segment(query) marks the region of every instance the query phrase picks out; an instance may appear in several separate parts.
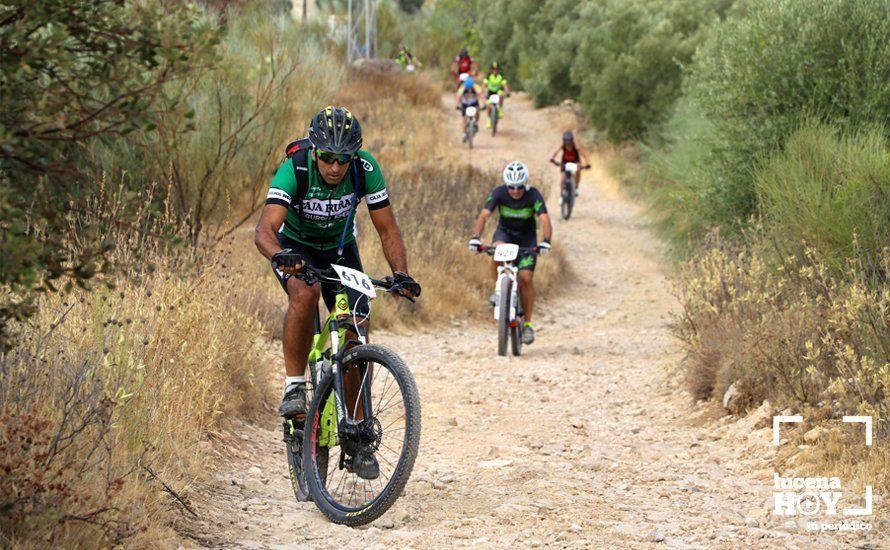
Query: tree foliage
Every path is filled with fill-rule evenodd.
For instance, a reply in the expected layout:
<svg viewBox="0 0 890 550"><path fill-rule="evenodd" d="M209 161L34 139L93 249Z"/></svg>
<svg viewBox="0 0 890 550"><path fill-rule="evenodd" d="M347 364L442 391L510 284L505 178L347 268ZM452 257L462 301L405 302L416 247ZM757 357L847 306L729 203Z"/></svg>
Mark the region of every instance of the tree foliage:
<svg viewBox="0 0 890 550"><path fill-rule="evenodd" d="M688 92L715 128L715 141L723 145L710 150L708 163L714 167L705 210L712 222L726 225L752 214L757 206L752 175L760 162L783 145L786 138L811 118L853 130L874 122L890 127L890 4L882 0L847 1L843 0L756 0L747 4L745 13L716 26L689 69Z"/></svg>
<svg viewBox="0 0 890 550"><path fill-rule="evenodd" d="M567 98L577 98L590 119L614 140L647 137L665 121L681 91L682 65L689 62L703 35L701 30L723 15L731 4L731 0L673 0L669 2L654 0L600 0L584 3L567 0L495 0L482 7L477 24L480 53L485 60L499 60L512 69L518 85L530 92L538 105L552 104Z"/></svg>
<svg viewBox="0 0 890 550"><path fill-rule="evenodd" d="M0 209L3 215L0 224L0 286L5 296L0 307L0 346L7 345L7 320L27 315L29 308L28 292L35 289L54 290L56 280L66 275L81 283L103 268L102 257L112 244L98 241L95 228L79 227L75 235L73 215L85 208L91 184L83 178L87 145L97 140L117 140L136 130L152 130L159 111L171 106L158 102L161 86L187 74L196 63L207 61L217 37L211 20L199 15L197 8L168 3L144 3L107 0L50 0L39 2L13 0L0 7L0 186Z"/></svg>

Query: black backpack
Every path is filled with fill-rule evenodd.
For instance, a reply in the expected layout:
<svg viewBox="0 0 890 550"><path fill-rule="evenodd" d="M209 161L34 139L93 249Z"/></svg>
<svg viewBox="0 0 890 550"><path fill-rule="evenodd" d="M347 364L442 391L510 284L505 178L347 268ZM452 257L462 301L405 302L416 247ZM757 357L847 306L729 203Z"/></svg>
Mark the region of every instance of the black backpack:
<svg viewBox="0 0 890 550"><path fill-rule="evenodd" d="M304 137L288 144L285 150L286 158L290 158L297 186L296 193L291 198L291 208L297 209L300 225L300 234L302 238L306 239L303 229L303 201L307 194L309 185L308 166L308 157L312 147L308 137ZM356 155L353 160L351 166L356 197L345 226L338 250L338 254L342 255L346 237L346 230L355 214L358 204L366 194L366 183L365 170L361 159Z"/></svg>

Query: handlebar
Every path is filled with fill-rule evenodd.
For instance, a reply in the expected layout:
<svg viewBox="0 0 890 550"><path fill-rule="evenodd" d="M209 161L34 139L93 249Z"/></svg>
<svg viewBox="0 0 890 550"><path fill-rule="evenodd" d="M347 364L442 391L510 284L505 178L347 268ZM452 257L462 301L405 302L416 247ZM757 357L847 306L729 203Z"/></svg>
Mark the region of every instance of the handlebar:
<svg viewBox="0 0 890 550"><path fill-rule="evenodd" d="M590 169L592 165L588 164L585 164L587 165L578 165L579 169L582 170ZM562 163L559 162L551 158L550 162L556 166L561 167L562 167Z"/></svg>
<svg viewBox="0 0 890 550"><path fill-rule="evenodd" d="M319 269L304 262L302 267L299 272L293 276L304 281L307 285L311 286L317 283L328 284L340 283L340 277L333 268ZM414 302L414 298L400 293L405 288L400 284L395 283L392 276L387 276L382 279L378 279L370 278L373 285L385 291ZM300 263L302 260L299 254L287 254L281 256L282 261L279 263L273 262L273 268L277 268L280 266L294 266Z"/></svg>

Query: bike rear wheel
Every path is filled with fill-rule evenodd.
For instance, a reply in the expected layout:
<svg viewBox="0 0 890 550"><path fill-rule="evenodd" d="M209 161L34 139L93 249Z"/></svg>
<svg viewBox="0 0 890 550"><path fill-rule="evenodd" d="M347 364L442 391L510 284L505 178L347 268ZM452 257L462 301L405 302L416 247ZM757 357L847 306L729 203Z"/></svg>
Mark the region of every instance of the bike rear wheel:
<svg viewBox="0 0 890 550"><path fill-rule="evenodd" d="M283 425L289 476L296 500L300 502L305 502L311 499L303 467L303 445L305 418L285 417ZM308 362L307 400L311 400L313 387L317 378L317 368L315 362Z"/></svg>
<svg viewBox="0 0 890 550"><path fill-rule="evenodd" d="M334 375L326 375L318 387L308 412L304 441L303 465L310 494L318 509L333 522L350 526L363 525L375 520L388 510L401 494L412 471L418 450L421 428L420 400L412 374L402 360L392 351L377 345L362 345L349 350L343 357L341 368L344 376L357 370L361 373L362 395L369 395L370 417L360 414L364 404L360 398L355 404L343 403L348 422L355 427L355 434L340 433L335 404ZM356 448L372 455L379 464L379 476L370 480L359 477L352 469L352 461Z"/></svg>
<svg viewBox="0 0 890 550"><path fill-rule="evenodd" d="M296 500L300 502L305 502L310 500L309 490L303 470L303 423L298 424L296 419L289 418L285 420L285 430L286 434L285 438L289 477L291 482Z"/></svg>
<svg viewBox="0 0 890 550"><path fill-rule="evenodd" d="M512 289L512 282L509 277L503 276L500 282L498 308L498 355L503 356L507 356L507 350L510 327L510 297Z"/></svg>

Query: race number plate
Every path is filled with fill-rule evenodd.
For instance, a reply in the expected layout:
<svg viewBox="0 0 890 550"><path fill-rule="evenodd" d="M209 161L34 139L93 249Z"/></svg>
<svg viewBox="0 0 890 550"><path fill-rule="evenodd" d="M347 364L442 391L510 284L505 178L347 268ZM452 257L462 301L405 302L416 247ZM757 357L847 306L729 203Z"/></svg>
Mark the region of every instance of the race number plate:
<svg viewBox="0 0 890 550"><path fill-rule="evenodd" d="M500 244L495 248L494 260L502 262L511 261L517 258L519 246L515 244Z"/></svg>
<svg viewBox="0 0 890 550"><path fill-rule="evenodd" d="M491 103L496 105L499 104L500 98L500 96L496 94L495 94L491 96L490 96L489 100Z"/></svg>
<svg viewBox="0 0 890 550"><path fill-rule="evenodd" d="M469 74L467 73L460 73L459 78L460 81L462 82L466 80L469 76Z"/></svg>
<svg viewBox="0 0 890 550"><path fill-rule="evenodd" d="M355 290L372 298L376 298L376 290L368 276L362 272L340 265L332 265L331 267L335 270L339 277L342 284L347 287Z"/></svg>
<svg viewBox="0 0 890 550"><path fill-rule="evenodd" d="M575 163L567 162L569 163L565 163L565 171L570 173L574 173L577 171L578 165Z"/></svg>
<svg viewBox="0 0 890 550"><path fill-rule="evenodd" d="M469 117L475 117L475 116L477 112L477 108L472 106L466 108L466 116Z"/></svg>

